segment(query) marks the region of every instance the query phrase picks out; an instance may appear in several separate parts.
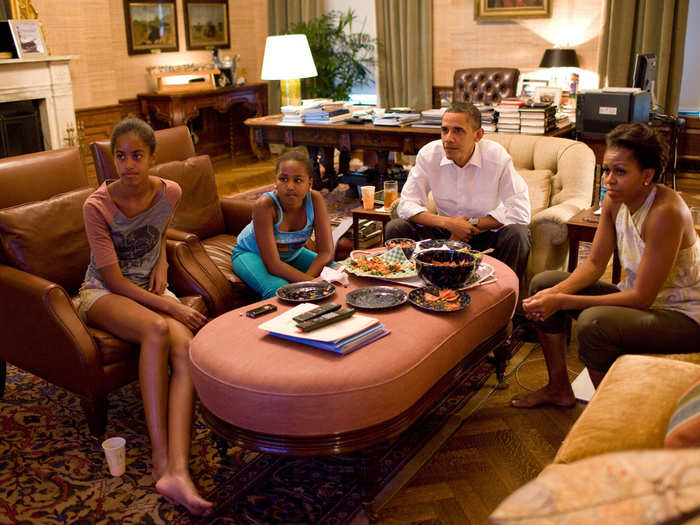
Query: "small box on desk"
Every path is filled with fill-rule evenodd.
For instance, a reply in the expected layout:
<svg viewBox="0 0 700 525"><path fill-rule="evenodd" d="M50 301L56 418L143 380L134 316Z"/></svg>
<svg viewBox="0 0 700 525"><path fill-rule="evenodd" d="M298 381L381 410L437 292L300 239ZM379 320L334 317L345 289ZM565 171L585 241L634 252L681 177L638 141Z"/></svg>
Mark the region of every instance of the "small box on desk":
<svg viewBox="0 0 700 525"><path fill-rule="evenodd" d="M577 96L576 119L576 133L584 137L599 138L604 138L606 134L620 124L631 122L637 122L648 123L649 119L651 103L650 93L632 88L610 88L601 90L587 90L582 92Z"/></svg>

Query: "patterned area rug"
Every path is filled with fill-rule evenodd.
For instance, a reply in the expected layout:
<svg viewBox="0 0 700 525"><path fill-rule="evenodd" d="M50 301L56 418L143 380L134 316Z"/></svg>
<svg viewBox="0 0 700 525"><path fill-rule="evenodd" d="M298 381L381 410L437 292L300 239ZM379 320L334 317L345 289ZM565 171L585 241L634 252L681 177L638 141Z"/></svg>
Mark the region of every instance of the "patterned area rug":
<svg viewBox="0 0 700 525"><path fill-rule="evenodd" d="M217 504L213 518L195 520L181 507L168 504L154 489L150 473L150 449L138 385L134 382L109 396L109 420L105 437L121 435L127 440L127 469L123 476L114 478L109 475L99 440L90 435L77 397L8 364L6 393L0 404L2 431L0 438L0 523L138 523L329 524L348 524L361 509L360 496L353 468L356 455L316 458L287 458L252 452L231 446L221 458L210 433L200 417L196 417L193 434L191 469L199 491ZM484 362L464 377L456 388L402 436L384 446L381 462L381 486L386 485L402 468L477 392L494 371L492 363ZM511 354L523 344L514 337Z"/></svg>

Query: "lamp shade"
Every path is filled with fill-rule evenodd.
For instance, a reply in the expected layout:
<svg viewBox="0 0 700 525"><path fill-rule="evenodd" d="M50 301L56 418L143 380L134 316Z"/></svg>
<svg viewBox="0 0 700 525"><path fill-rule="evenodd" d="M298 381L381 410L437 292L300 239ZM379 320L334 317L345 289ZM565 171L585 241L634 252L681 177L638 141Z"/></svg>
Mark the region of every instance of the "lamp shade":
<svg viewBox="0 0 700 525"><path fill-rule="evenodd" d="M538 67L546 68L557 67L578 67L579 63L574 49L547 49L544 54Z"/></svg>
<svg viewBox="0 0 700 525"><path fill-rule="evenodd" d="M317 76L317 72L306 36L302 34L293 34L289 35L267 36L261 75L262 80L283 80L304 78Z"/></svg>

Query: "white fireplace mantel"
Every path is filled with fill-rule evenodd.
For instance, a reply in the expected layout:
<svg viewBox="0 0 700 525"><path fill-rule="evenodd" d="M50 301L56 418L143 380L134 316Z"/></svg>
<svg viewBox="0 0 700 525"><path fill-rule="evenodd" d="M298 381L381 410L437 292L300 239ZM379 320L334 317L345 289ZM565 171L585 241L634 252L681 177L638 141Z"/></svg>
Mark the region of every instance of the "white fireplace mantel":
<svg viewBox="0 0 700 525"><path fill-rule="evenodd" d="M40 107L41 120L45 149L54 149L65 147L67 135L66 130L69 126L76 130L76 125L69 60L79 58L75 56L49 56L24 59L0 59L0 103L39 99L43 101Z"/></svg>

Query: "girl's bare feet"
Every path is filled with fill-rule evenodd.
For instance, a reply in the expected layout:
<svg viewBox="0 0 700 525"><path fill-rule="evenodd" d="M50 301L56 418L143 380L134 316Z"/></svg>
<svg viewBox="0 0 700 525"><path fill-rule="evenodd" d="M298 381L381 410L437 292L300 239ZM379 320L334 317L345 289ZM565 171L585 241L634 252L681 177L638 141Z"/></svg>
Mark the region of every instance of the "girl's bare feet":
<svg viewBox="0 0 700 525"><path fill-rule="evenodd" d="M199 495L189 475L176 475L165 473L157 482L155 486L157 491L165 497L171 503L183 505L192 514L198 516L208 516L213 510L213 503L206 500Z"/></svg>
<svg viewBox="0 0 700 525"><path fill-rule="evenodd" d="M567 389L556 389L548 385L543 388L533 392L522 395L514 396L510 401L511 406L518 408L530 408L545 404L550 404L563 407L572 407L577 402L569 384Z"/></svg>

